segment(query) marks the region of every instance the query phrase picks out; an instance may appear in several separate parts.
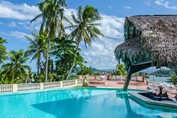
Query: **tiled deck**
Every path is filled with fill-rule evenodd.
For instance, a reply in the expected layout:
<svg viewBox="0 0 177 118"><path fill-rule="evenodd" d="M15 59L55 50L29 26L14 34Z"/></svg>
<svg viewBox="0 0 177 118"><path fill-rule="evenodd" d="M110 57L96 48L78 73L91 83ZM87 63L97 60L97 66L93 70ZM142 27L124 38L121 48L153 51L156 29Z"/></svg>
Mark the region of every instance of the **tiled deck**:
<svg viewBox="0 0 177 118"><path fill-rule="evenodd" d="M109 88L107 87L112 88L123 88L123 86L125 82L126 81L120 81L106 80L100 80L102 81L96 80L90 80L89 82L89 86L102 87L104 87ZM143 90L147 90L147 85L146 85L142 82L134 81L130 81L129 88L130 89L136 89Z"/></svg>

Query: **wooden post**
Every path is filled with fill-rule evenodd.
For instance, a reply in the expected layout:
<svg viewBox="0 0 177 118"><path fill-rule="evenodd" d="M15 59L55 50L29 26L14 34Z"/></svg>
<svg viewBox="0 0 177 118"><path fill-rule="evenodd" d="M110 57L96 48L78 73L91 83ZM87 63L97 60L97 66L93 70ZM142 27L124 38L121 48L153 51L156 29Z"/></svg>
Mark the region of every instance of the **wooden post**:
<svg viewBox="0 0 177 118"><path fill-rule="evenodd" d="M96 75L94 73L94 80L96 80Z"/></svg>

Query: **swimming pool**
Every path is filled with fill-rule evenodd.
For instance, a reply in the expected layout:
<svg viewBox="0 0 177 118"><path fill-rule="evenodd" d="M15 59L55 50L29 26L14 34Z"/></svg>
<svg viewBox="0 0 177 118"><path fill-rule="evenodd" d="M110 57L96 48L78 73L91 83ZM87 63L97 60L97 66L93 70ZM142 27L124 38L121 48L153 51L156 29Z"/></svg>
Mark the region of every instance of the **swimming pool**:
<svg viewBox="0 0 177 118"><path fill-rule="evenodd" d="M110 89L88 88L78 88L76 89L72 89L54 90L38 92L27 93L23 93L4 95L0 95L0 118L142 118L140 117L147 118L173 118L177 117L177 109L159 107L145 104L140 101L136 100L132 98L125 92L120 89ZM134 90L130 90L127 92L134 92Z"/></svg>

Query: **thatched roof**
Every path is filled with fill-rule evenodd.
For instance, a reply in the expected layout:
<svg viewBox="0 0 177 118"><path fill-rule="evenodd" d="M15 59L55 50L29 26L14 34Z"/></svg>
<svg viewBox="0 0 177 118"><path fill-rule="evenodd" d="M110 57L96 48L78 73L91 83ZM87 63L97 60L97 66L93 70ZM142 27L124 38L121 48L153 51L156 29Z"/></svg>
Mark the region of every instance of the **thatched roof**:
<svg viewBox="0 0 177 118"><path fill-rule="evenodd" d="M145 62L149 61L153 62L157 62L157 65L154 66L166 66L177 65L177 15L156 15L154 16L136 16L126 17L125 24L125 28L132 26L136 28L134 29L140 31L140 33L138 34L134 33L133 36L127 38L125 42L118 46L115 50L115 54L117 59L120 60L120 59L127 64L129 59L132 65L133 64Z"/></svg>

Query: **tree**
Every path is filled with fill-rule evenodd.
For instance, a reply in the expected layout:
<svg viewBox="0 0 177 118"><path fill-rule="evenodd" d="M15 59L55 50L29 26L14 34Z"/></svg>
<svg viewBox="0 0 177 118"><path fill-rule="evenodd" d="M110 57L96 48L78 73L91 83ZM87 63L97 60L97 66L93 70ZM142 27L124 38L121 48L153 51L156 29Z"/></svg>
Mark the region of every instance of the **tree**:
<svg viewBox="0 0 177 118"><path fill-rule="evenodd" d="M102 19L98 11L93 7L89 5L86 5L84 9L80 6L77 12L77 17L76 15L72 13L72 18L75 24L72 28L74 28L74 29L69 36L74 40L77 42L77 48L78 48L81 42L84 41L86 47L91 45L92 40L97 39L99 39L99 36L103 36L103 35L99 29L95 26L99 26L101 24L97 23L95 23ZM76 57L74 57L72 66L69 73L67 78L68 78L72 71L76 61ZM76 52L78 51L77 49Z"/></svg>
<svg viewBox="0 0 177 118"><path fill-rule="evenodd" d="M167 82L174 84L172 85L177 85L177 76L176 75L172 76L170 79L169 78Z"/></svg>
<svg viewBox="0 0 177 118"><path fill-rule="evenodd" d="M61 75L60 78L62 79L66 79L73 62L73 58L75 57L77 61L76 62L72 71L73 73L77 68L77 66L83 66L83 63L87 63L83 60L85 59L79 54L81 53L75 53L76 51L76 43L77 45L76 41L70 40L64 37L63 37L59 39L56 39L54 45L52 47L52 54L54 55L56 62L55 60L55 64L56 70L55 70L57 75Z"/></svg>
<svg viewBox="0 0 177 118"><path fill-rule="evenodd" d="M47 83L48 75L48 63L49 59L48 52L50 49L50 42L58 36L62 37L63 34L64 36L64 26L62 21L64 20L70 23L68 19L64 16L64 8L66 7L66 3L65 0L45 0L39 4L39 9L41 12L40 14L35 17L35 18L31 20L31 22L35 21L37 19L42 18L42 22L40 30L40 33L45 32L47 33L48 40L47 41L48 45L46 49L46 70L45 74L46 74L45 78Z"/></svg>
<svg viewBox="0 0 177 118"><path fill-rule="evenodd" d="M77 71L77 75L92 75L92 69L93 68L84 66L80 68L82 69L78 72Z"/></svg>
<svg viewBox="0 0 177 118"><path fill-rule="evenodd" d="M31 60L29 61L31 62L35 59L37 60L37 64L36 62L37 68L37 74L41 73L40 72L40 65L42 57L46 58L45 57L46 49L46 43L47 37L45 33L44 32L39 35L33 33L34 38L35 37L34 39L30 37L26 36L26 39L30 42L30 46L29 46L27 51L26 52L27 55L32 56Z"/></svg>
<svg viewBox="0 0 177 118"><path fill-rule="evenodd" d="M125 76L127 74L124 64L118 64L117 67L117 74L120 75Z"/></svg>
<svg viewBox="0 0 177 118"><path fill-rule="evenodd" d="M6 76L3 77L6 79L8 79L8 81L13 81L11 82L16 83L20 80L27 79L28 74L29 74L31 69L30 68L28 65L25 65L26 61L27 63L28 58L25 54L23 50L18 50L20 51L15 52L17 51L13 51L9 52L9 58L10 62L6 63L7 64L2 65L2 70L3 68L2 74Z"/></svg>
<svg viewBox="0 0 177 118"><path fill-rule="evenodd" d="M6 43L6 40L5 40L0 37L0 65L3 61L4 60L6 59L6 54L7 54L6 50L6 46L5 48L4 43Z"/></svg>

